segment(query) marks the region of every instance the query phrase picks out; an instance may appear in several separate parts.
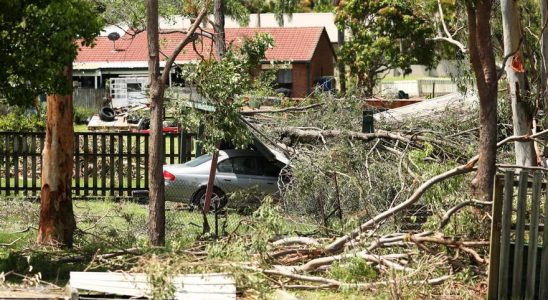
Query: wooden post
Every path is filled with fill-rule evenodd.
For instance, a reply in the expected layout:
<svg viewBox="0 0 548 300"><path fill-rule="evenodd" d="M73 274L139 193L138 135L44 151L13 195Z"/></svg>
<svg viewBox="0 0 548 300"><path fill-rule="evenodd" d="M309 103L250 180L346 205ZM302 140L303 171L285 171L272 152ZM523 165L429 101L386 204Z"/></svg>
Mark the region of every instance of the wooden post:
<svg viewBox="0 0 548 300"><path fill-rule="evenodd" d="M512 188L512 186L503 186L500 177L495 177L494 186L492 212L492 219L490 243L488 282L488 299L497 299L499 262L500 248L501 219L502 211L503 193L504 189Z"/></svg>

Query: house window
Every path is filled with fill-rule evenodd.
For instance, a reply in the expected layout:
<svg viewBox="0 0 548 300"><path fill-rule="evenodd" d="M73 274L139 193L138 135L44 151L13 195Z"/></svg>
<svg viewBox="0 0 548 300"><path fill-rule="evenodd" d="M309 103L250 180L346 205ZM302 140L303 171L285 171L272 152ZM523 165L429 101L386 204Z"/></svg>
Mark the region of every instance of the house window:
<svg viewBox="0 0 548 300"><path fill-rule="evenodd" d="M277 82L280 84L291 84L292 82L292 69L282 69L277 71Z"/></svg>
<svg viewBox="0 0 548 300"><path fill-rule="evenodd" d="M139 83L127 83L127 91L130 92L141 92L142 90L141 84Z"/></svg>

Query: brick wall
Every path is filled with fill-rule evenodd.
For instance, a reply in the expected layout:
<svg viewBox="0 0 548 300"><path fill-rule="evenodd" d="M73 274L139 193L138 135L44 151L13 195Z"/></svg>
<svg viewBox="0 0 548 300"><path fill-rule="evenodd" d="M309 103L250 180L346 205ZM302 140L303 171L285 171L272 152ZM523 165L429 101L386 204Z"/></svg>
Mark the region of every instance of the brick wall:
<svg viewBox="0 0 548 300"><path fill-rule="evenodd" d="M308 63L292 63L292 79L293 81L291 97L294 98L305 98L308 94L308 89L310 85L308 79L308 73L307 71L308 67Z"/></svg>
<svg viewBox="0 0 548 300"><path fill-rule="evenodd" d="M310 64L306 63L292 63L292 72L293 84L291 97L296 98L303 98L310 94L314 88L314 82L325 76L333 76L334 72L334 56L329 39L326 32L323 31L319 42L311 60ZM310 72L310 77L308 73L308 72Z"/></svg>

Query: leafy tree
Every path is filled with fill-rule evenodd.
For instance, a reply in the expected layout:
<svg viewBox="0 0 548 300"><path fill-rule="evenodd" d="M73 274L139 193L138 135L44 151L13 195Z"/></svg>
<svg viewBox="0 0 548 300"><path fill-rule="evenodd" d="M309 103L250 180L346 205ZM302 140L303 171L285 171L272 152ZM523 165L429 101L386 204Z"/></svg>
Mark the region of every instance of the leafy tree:
<svg viewBox="0 0 548 300"><path fill-rule="evenodd" d="M363 89L366 96L372 96L374 87L380 78L381 74L390 69L401 68L408 75L410 64L432 65L435 56L434 54L433 41L426 39L432 35L432 28L426 17L415 11L408 1L398 0L365 1L357 0L349 0L342 3L337 12L336 22L339 29L348 29L353 37L341 47L338 58L348 64L351 74L356 77L358 86Z"/></svg>
<svg viewBox="0 0 548 300"><path fill-rule="evenodd" d="M84 0L0 0L0 4L3 9L0 13L0 79L0 97L4 97L11 103L23 105L31 103L39 93L48 93L46 136L43 153L43 159L40 219L38 238L39 243L58 246L72 246L73 234L76 227L72 206L70 189L73 167L73 143L72 104L71 85L72 81L71 68L79 44L89 45L98 33L102 25L93 4Z"/></svg>
<svg viewBox="0 0 548 300"><path fill-rule="evenodd" d="M209 103L215 106L215 112L207 114L185 106L176 101L172 104L183 127L188 128L195 128L201 123L205 128L205 135L202 142L208 152L213 152L217 143L222 140L241 148L246 147L250 141L250 137L246 127L240 120L240 111L245 104L242 95L264 88L267 83L260 77L253 76L255 69L263 58L267 49L273 46L273 40L269 34L257 34L254 38L246 39L239 47L229 49L220 60L205 59L196 65L190 65L184 68L183 75L196 85L197 90L205 99Z"/></svg>
<svg viewBox="0 0 548 300"><path fill-rule="evenodd" d="M64 67L71 64L77 53L78 44L89 45L98 33L102 25L93 6L88 1L82 0L0 0L0 55L0 98L6 98L10 104L27 105L33 102L37 95L44 93L69 92L71 87L63 77L59 76Z"/></svg>

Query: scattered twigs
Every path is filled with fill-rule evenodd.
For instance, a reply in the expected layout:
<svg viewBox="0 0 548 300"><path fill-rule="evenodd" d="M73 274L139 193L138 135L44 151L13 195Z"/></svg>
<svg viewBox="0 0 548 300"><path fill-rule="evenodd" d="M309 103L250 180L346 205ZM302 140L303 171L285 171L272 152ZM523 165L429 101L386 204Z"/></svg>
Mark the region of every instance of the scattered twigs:
<svg viewBox="0 0 548 300"><path fill-rule="evenodd" d="M418 246L427 243L432 243L446 246L451 248L455 248L463 251L471 255L477 263L483 264L486 263L486 260L482 258L476 251L469 247L485 246L489 246L489 241L460 241L440 236L422 237L418 237L411 235L407 238Z"/></svg>
<svg viewBox="0 0 548 300"><path fill-rule="evenodd" d="M443 216L440 222L439 229L442 229L449 223L451 216L457 212L464 207L468 206L469 205L476 205L474 206L483 205L490 205L493 203L491 202L475 200L467 200L469 201L462 202L448 210Z"/></svg>
<svg viewBox="0 0 548 300"><path fill-rule="evenodd" d="M474 170L474 166L477 161L477 157L473 157L467 164L452 169L433 177L422 184L421 184L409 198L403 202L377 215L354 230L349 234L343 236L337 239L326 247L326 252L333 253L340 251L345 245L349 241L360 235L360 233L374 227L374 225L392 216L396 213L413 204L418 201L423 194L433 185L446 179L452 177L470 172Z"/></svg>
<svg viewBox="0 0 548 300"><path fill-rule="evenodd" d="M413 271L413 269L403 266L391 260L395 258L401 258L400 254L396 256L390 255L381 255L383 256L369 254L367 250L355 253L346 253L344 254L318 258L312 260L303 265L292 268L296 272L310 272L315 270L322 266L331 264L333 262L352 257L359 257L364 259L364 260L382 265L394 270L408 272Z"/></svg>
<svg viewBox="0 0 548 300"><path fill-rule="evenodd" d="M93 259L99 260L103 260L113 258L118 256L127 255L138 255L142 254L141 250L138 248L128 248L130 249L125 249L112 252L101 255L97 255L97 251L93 257ZM53 262L56 263L69 263L82 262L86 261L89 257L90 256L79 255L78 256L64 257Z"/></svg>
<svg viewBox="0 0 548 300"><path fill-rule="evenodd" d="M293 284L295 285L284 284L283 287L287 289L315 290L320 289L333 289L344 288L360 290L369 290L376 287L394 284L397 280L391 280L368 283L347 283L332 279L325 278L317 276L303 275L297 274L276 270L263 270L252 267L244 267L246 269L262 273L268 276L272 276L281 277L296 281L303 282L316 283L319 285L313 285ZM423 280L416 280L409 282L409 284L416 285L424 284L433 285L441 284L452 277L449 275Z"/></svg>
<svg viewBox="0 0 548 300"><path fill-rule="evenodd" d="M10 247L12 246L17 242L23 238L24 237L20 237L16 239L9 243L0 243L0 247Z"/></svg>

